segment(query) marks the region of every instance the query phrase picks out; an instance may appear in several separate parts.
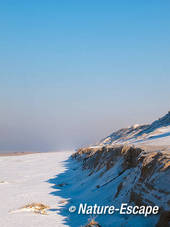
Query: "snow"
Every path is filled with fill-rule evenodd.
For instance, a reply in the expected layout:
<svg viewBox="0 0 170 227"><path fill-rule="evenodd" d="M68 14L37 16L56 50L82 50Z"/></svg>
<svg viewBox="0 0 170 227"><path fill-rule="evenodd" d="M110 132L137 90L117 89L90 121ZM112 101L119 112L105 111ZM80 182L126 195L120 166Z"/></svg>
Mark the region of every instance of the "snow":
<svg viewBox="0 0 170 227"><path fill-rule="evenodd" d="M156 130L149 134L148 135L145 140L145 137L142 142L146 144L153 145L158 145L156 146L163 145L170 145L170 126L166 126L168 127L162 127L157 130Z"/></svg>
<svg viewBox="0 0 170 227"><path fill-rule="evenodd" d="M129 203L129 197L127 195L137 175L139 170L137 169L133 171L128 170L124 173L119 176L121 169L122 160L118 161L115 166L108 171L101 177L102 169L90 175L91 170L85 170L81 171L82 167L82 163L80 162L69 160L66 164L67 170L56 178L50 180L51 183L53 183L58 179L59 183L63 181L68 183L67 187L63 187L61 191L54 192L54 194L58 194L69 201L60 211L63 216L67 217L66 222L67 226L76 227L84 226L88 221L91 217L95 217L96 221L100 223L102 227L124 226L129 227L133 226L135 224L136 227L150 226L151 227L155 226L158 219L158 216L151 216L146 218L141 215L133 216L135 215L122 215L115 213L112 215L78 215L75 211L75 213L70 214L68 210L71 205L79 207L80 203L91 205L93 206L95 204L103 206L109 206L113 205L119 209L122 203ZM128 180L124 181L124 188L118 198L114 198L117 191L117 186L121 183L126 176ZM107 184L112 178L116 178L115 180ZM100 184L99 188L95 187Z"/></svg>
<svg viewBox="0 0 170 227"><path fill-rule="evenodd" d="M122 203L129 203L129 198L128 193L136 178L139 174L139 169L137 168L132 171L128 170L120 175L120 173L122 166L122 158L109 170L105 174L101 175L103 169L100 170L90 175L91 170L82 170L82 163L70 158L71 152L57 152L53 153L42 153L29 155L19 156L0 157L0 181L5 183L0 184L0 199L1 203L0 208L0 226L3 227L60 227L68 226L73 227L77 227L85 225L91 217L91 215L85 215L69 212L69 208L72 204L78 208L80 203L86 203L91 206L95 204L104 206L109 205L113 205L119 208ZM145 218L144 216L138 215L120 215L116 213L112 215L101 215L95 216L97 221L104 227L121 226L131 227L135 225L137 227L154 226L159 218L155 216ZM47 215L45 215L34 213L34 209L24 208L23 207L32 203L41 203L51 208L47 210ZM116 199L115 196L118 185L123 181L123 188ZM115 181L109 181L114 177ZM100 184L100 188L95 187ZM124 180L126 176L126 182Z"/></svg>
<svg viewBox="0 0 170 227"><path fill-rule="evenodd" d="M127 129L125 129L122 134L122 136L120 133L118 138L116 138L116 132L114 133L114 137L108 137L101 142L100 145L101 146L109 144L115 145L113 144L122 144L126 143L131 144L141 144L155 145L159 146L160 145L170 145L170 126L165 126L167 127L163 127L157 128L155 129L150 132L144 132L140 134L136 134L141 132L137 131L131 131L126 134L126 136L123 134L125 130L127 131ZM96 148L98 146L97 144Z"/></svg>
<svg viewBox="0 0 170 227"><path fill-rule="evenodd" d="M76 227L82 226L86 224L91 216L87 215L79 215L76 213L70 213L69 208L72 204L78 208L80 203L86 203L89 205L113 205L119 208L122 203L129 203L129 192L137 180L140 174L140 167L131 170L127 170L120 174L122 166L122 159L120 158L111 169L103 174L104 168L91 174L91 170L82 170L82 163L70 158L72 151L64 151L62 152L40 153L18 156L14 156L0 157L0 227L55 227L53 226L61 227L65 226ZM154 122L150 125L136 125L132 127L123 129L113 133L95 146L91 146L91 148L99 148L104 145L111 144L121 144L126 143L133 144L156 145L170 145L170 113L169 113L159 120ZM158 220L159 216L152 216L145 218L140 215L123 215L116 214L112 215L100 215L95 218L103 227L124 226L129 227L134 226L138 227L149 226L155 226ZM152 175L158 181L156 185L167 190L169 185L164 183L169 181L169 177L168 173L159 173L159 176ZM27 206L27 205L34 204L43 204L48 207L44 213L35 213L36 208ZM145 198L157 203L155 195L158 192L153 190L148 194L141 192ZM158 205L162 206L168 200L164 195ZM116 196L120 183L124 183L118 197Z"/></svg>
<svg viewBox="0 0 170 227"><path fill-rule="evenodd" d="M54 190L51 186L52 186L48 181L50 178L62 173L66 170L66 168L63 161L67 159L71 154L71 152L55 152L51 153L43 153L19 156L0 157L0 183L0 203L0 226L3 227L41 227L51 227L55 226L59 227L66 226L64 223L64 217L56 212L61 206L60 202L63 198L59 196L55 196L51 194ZM50 206L51 210L47 211L48 215L36 214L32 212L24 212L24 209L19 210L22 207L33 202L40 203Z"/></svg>
<svg viewBox="0 0 170 227"><path fill-rule="evenodd" d="M98 143L96 145L104 146L105 145L123 144L126 143L133 144L142 143L152 145L170 145L170 113L169 111L166 115L159 119L148 125L140 125L136 124L131 127L121 129L112 133L112 134L107 137L103 139Z"/></svg>

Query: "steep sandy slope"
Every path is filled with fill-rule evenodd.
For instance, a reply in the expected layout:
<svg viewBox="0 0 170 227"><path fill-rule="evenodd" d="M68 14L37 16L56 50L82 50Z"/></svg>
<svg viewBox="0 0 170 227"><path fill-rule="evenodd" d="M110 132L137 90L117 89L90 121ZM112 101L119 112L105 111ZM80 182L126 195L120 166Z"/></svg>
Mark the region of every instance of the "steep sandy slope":
<svg viewBox="0 0 170 227"><path fill-rule="evenodd" d="M117 204L119 207L121 203L126 203L134 205L143 205L160 206L159 215L150 215L149 217L135 216L132 215L123 217L119 215L112 217L97 217L102 226L114 226L115 222L117 227L122 226L128 227L133 226L149 226L166 227L170 226L170 143L170 111L165 116L155 121L149 125L135 125L129 128L120 129L104 139L94 146L79 149L73 156L73 158L81 162L83 170L88 172L86 188L88 187L88 183L93 181L93 185L96 184L96 188L93 192L87 189L88 198L97 201L102 204L103 200L105 204ZM96 197L98 194L98 200Z"/></svg>
<svg viewBox="0 0 170 227"><path fill-rule="evenodd" d="M126 203L134 205L149 205L153 206L156 205L160 207L159 215L152 215L148 217L140 216L115 216L114 219L110 216L106 217L99 217L97 218L102 226L111 226L116 221L118 227L121 226L131 226L135 223L135 226L156 226L163 227L169 226L168 221L170 217L170 182L169 178L170 174L170 148L150 146L135 147L133 146L105 146L98 148L83 148L73 155L73 158L82 162L82 166L83 170L88 171L88 178L87 182L92 182L96 184L96 189L90 190L86 193L88 198L93 201L97 194L101 197L95 200L99 203L112 204L119 206L123 203ZM160 225L159 219L163 217ZM86 185L87 189L89 187L87 183Z"/></svg>

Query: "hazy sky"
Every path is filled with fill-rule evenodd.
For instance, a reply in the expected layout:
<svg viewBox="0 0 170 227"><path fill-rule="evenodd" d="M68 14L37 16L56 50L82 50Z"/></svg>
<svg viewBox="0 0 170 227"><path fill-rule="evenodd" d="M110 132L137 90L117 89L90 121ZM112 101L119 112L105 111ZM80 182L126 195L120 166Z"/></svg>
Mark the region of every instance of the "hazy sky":
<svg viewBox="0 0 170 227"><path fill-rule="evenodd" d="M121 127L126 127L135 123L148 123L165 114L170 108L170 1L145 0L141 1L114 0L110 1L92 0L81 1L67 0L43 1L25 0L9 1L0 1L0 151L40 151L68 149L95 142L111 133L112 131Z"/></svg>

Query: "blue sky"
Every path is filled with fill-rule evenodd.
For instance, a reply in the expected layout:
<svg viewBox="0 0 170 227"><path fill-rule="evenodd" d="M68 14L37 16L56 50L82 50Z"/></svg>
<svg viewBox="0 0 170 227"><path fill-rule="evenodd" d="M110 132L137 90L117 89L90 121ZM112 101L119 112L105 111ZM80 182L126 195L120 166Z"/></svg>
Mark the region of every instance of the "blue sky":
<svg viewBox="0 0 170 227"><path fill-rule="evenodd" d="M114 130L122 127L126 127L135 123L148 123L166 113L170 107L170 63L170 1L127 1L123 0L117 1L72 1L32 1L17 1L0 1L0 26L1 30L0 41L0 146L0 151L42 151L62 149L68 149L95 142L104 137Z"/></svg>

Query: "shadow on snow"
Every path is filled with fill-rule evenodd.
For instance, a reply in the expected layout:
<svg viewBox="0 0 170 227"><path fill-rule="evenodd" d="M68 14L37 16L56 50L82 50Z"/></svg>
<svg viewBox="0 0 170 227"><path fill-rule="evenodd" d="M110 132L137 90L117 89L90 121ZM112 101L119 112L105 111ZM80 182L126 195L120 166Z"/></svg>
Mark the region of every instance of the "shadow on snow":
<svg viewBox="0 0 170 227"><path fill-rule="evenodd" d="M89 217L85 215L79 215L78 216L77 211L74 213L70 213L69 211L69 207L73 205L77 207L78 209L79 204L84 202L86 201L79 201L78 198L81 193L80 189L74 185L76 180L75 178L76 176L75 171L81 168L79 163L70 157L69 159L61 163L65 164L64 165L66 169L64 172L57 175L53 178L50 178L47 182L53 185L50 187L54 189L54 191L50 193L51 195L55 196L59 196L61 197L61 201L58 209L52 209L50 210L56 212L65 217L65 219L64 224L71 227L82 226L87 223ZM67 201L69 203L64 203Z"/></svg>

